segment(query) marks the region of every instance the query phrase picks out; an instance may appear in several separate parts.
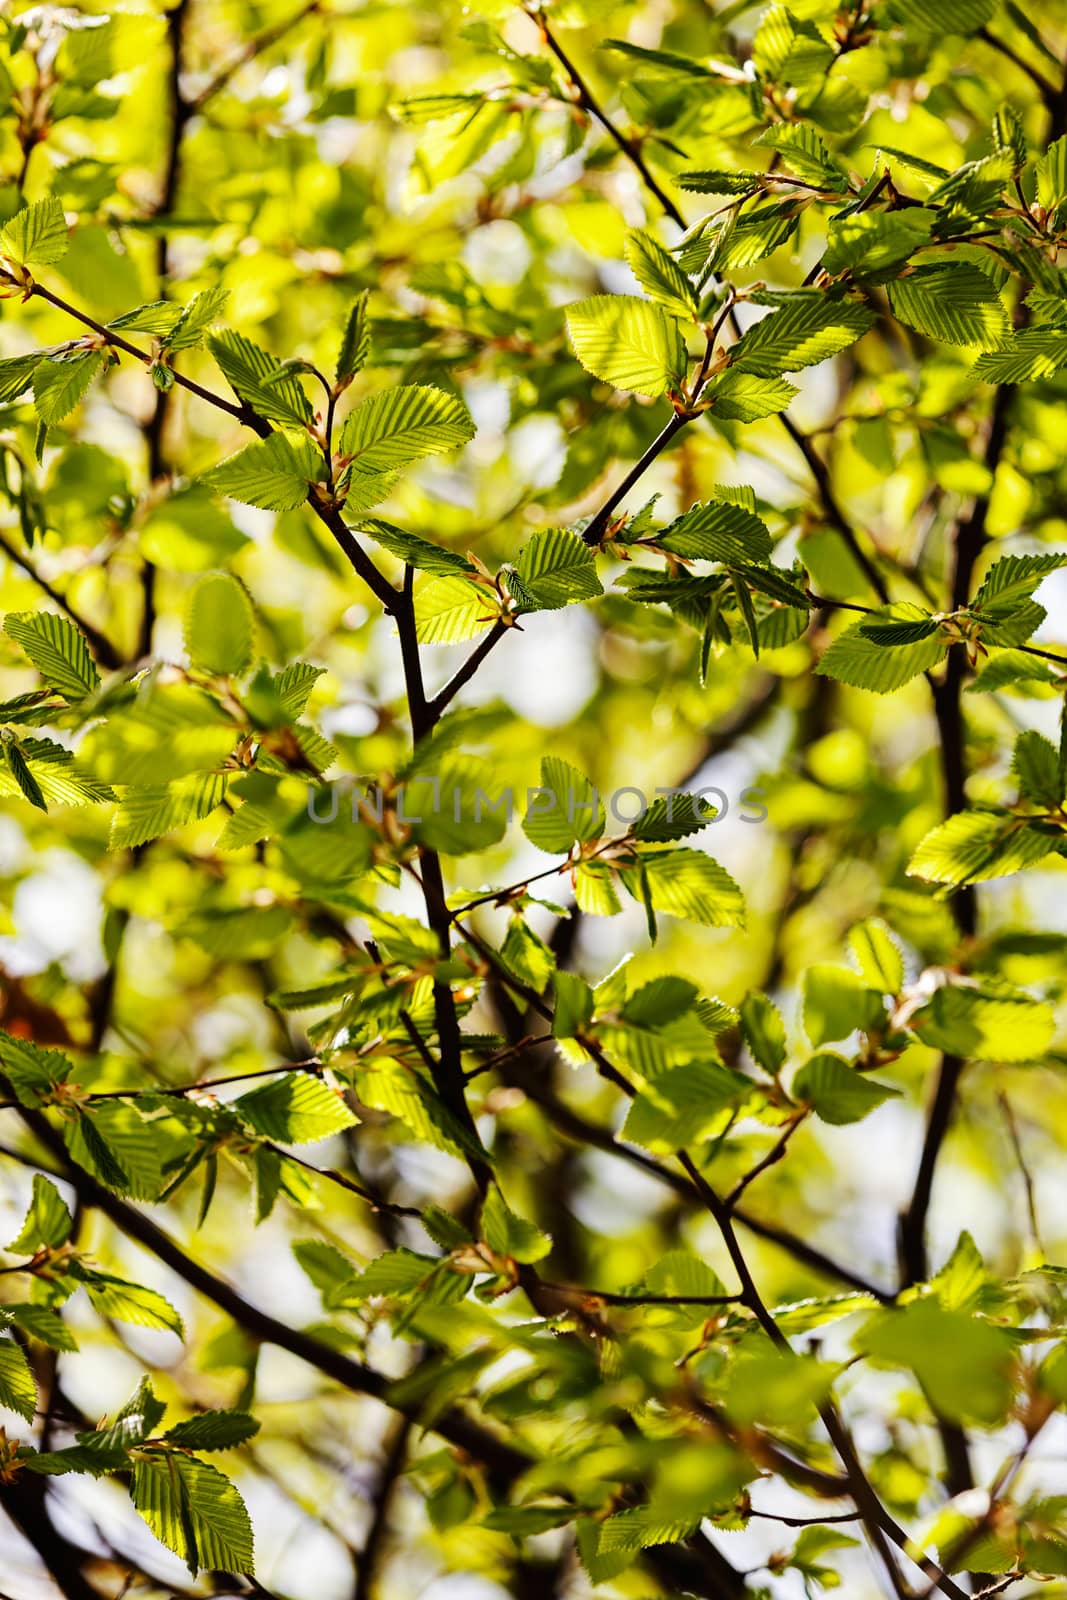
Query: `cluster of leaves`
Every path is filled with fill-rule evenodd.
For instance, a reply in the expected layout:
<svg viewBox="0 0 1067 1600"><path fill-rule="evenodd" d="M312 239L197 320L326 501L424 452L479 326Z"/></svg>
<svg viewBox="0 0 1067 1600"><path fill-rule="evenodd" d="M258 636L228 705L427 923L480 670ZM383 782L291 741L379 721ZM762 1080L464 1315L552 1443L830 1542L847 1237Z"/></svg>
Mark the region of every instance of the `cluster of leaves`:
<svg viewBox="0 0 1067 1600"><path fill-rule="evenodd" d="M0 229L3 619L0 790L11 804L11 971L4 961L0 1077L33 1192L0 1277L0 1403L19 1431L0 1435L0 1502L60 1582L47 1504L25 1492L34 1475L110 1477L188 1570L252 1577L252 1527L237 1483L201 1457L253 1438L260 1346L279 1345L324 1380L291 1404L293 1504L328 1501L312 1475L366 1442L335 1402L339 1388L404 1419L383 1463L358 1589L371 1594L401 1470L424 1505L423 1537L439 1566L549 1591L757 1596L823 1592L960 1594L1067 1574L1067 1514L1033 1464L1039 1435L1067 1403L1065 1270L1050 1261L1016 1101L1060 1143L1067 938L1029 925L1067 850L1067 655L1053 645L1067 487L1060 444L1067 350L1067 12L1032 20L1009 0L866 0L616 6L487 3L481 19L395 2L366 12L303 6L234 41L228 67L189 7L114 15L37 5L1 22ZM211 1386L167 1369L185 1418L167 1429L149 1377L98 1425L78 1411L79 1333L117 1337L116 1322L188 1339ZM934 1177L965 1072L967 1154L999 1179L1006 1149L1024 1177L1029 1229L944 1226L926 1243ZM899 1186L899 1262L834 1224L861 1205L839 1151L864 1168L928 1104L914 1187ZM93 880L100 928L39 961L26 953L26 907L54 861ZM206 1340L158 1288L103 1266L80 1238L83 1209L140 1244L229 1320ZM775 782L770 826L720 862L729 795L700 782L724 751ZM292 1270L292 1303L263 1293L232 1218L243 1205ZM800 1533L739 1571L731 1536L767 1520ZM623 785L650 801L629 821L606 799ZM156 200L139 197L160 136L165 158ZM978 901L975 885L1006 877L1018 893ZM808 1497L808 1517L779 1511L787 1486ZM140 1208L166 1205L180 1245ZM500 795L527 792L517 830ZM463 646L449 678L435 647Z"/></svg>

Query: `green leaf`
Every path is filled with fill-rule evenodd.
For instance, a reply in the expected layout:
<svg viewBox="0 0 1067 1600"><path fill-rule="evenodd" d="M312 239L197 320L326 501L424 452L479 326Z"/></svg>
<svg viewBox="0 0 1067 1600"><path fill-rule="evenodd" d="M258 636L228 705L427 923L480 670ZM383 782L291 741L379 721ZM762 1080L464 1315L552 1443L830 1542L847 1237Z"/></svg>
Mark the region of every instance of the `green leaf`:
<svg viewBox="0 0 1067 1600"><path fill-rule="evenodd" d="M229 778L227 773L197 773L168 784L126 790L113 819L110 840L110 849L131 849L181 826L204 818L225 801Z"/></svg>
<svg viewBox="0 0 1067 1600"><path fill-rule="evenodd" d="M214 287L198 293L181 311L170 330L166 333L161 342L167 351L177 351L198 346L202 343L208 328L222 313L229 299L229 291L220 287Z"/></svg>
<svg viewBox="0 0 1067 1600"><path fill-rule="evenodd" d="M1049 1047L1057 1026L1052 1008L1026 994L985 990L968 984L948 983L938 987L929 1003L913 1015L909 1025L923 1042L935 1048L967 1058L1008 1062L1038 1060Z"/></svg>
<svg viewBox="0 0 1067 1600"><path fill-rule="evenodd" d="M898 995L904 984L904 967L902 955L886 924L877 918L870 918L853 927L848 936L849 946L859 965L861 973L866 983L881 994Z"/></svg>
<svg viewBox="0 0 1067 1600"><path fill-rule="evenodd" d="M69 234L62 204L56 196L51 195L16 212L0 231L0 253L19 265L53 264L64 256L69 246Z"/></svg>
<svg viewBox="0 0 1067 1600"><path fill-rule="evenodd" d="M355 476L392 472L422 457L451 450L473 439L476 430L467 408L457 397L430 386L401 386L365 399L347 416L340 434L340 451L352 460L352 471Z"/></svg>
<svg viewBox="0 0 1067 1600"><path fill-rule="evenodd" d="M275 433L265 439L247 445L204 475L201 481L214 491L253 506L274 511L293 510L305 501L311 483L321 479L326 471L322 459L309 439L295 443L283 434Z"/></svg>
<svg viewBox="0 0 1067 1600"><path fill-rule="evenodd" d="M346 388L365 365L369 354L369 329L367 315L369 291L364 290L352 305L346 323L336 367L335 389L339 392Z"/></svg>
<svg viewBox="0 0 1067 1600"><path fill-rule="evenodd" d="M1017 384L1050 377L1067 364L1067 329L1043 327L1028 329L1013 333L994 350L979 357L972 370L972 376L979 381L994 384Z"/></svg>
<svg viewBox="0 0 1067 1600"><path fill-rule="evenodd" d="M796 18L785 5L774 5L763 16L752 45L752 60L759 77L782 83L800 85L823 76L834 61L833 49L814 23Z"/></svg>
<svg viewBox="0 0 1067 1600"><path fill-rule="evenodd" d="M712 1062L694 1062L669 1069L655 1077L631 1103L622 1131L622 1137L657 1153L670 1153L703 1140L718 1130L723 1111L744 1101L754 1091L752 1081L731 1069Z"/></svg>
<svg viewBox="0 0 1067 1600"><path fill-rule="evenodd" d="M821 1120L833 1125L845 1125L860 1121L890 1098L898 1096L900 1091L862 1075L841 1056L831 1052L822 1052L812 1057L795 1076L791 1090L793 1098L804 1104L811 1105Z"/></svg>
<svg viewBox="0 0 1067 1600"><path fill-rule="evenodd" d="M795 386L780 378L765 378L730 367L710 383L702 393L702 403L707 403L709 416L712 420L719 419L747 424L784 411L799 392Z"/></svg>
<svg viewBox="0 0 1067 1600"><path fill-rule="evenodd" d="M570 764L557 757L542 757L539 792L532 795L522 826L527 838L540 849L553 854L569 852L576 842L600 838L604 833L606 819L596 791L588 779Z"/></svg>
<svg viewBox="0 0 1067 1600"><path fill-rule="evenodd" d="M991 1426L1001 1421L1010 1403L1013 1345L1007 1331L962 1312L945 1309L926 1298L901 1309L881 1312L864 1325L856 1341L862 1352L880 1365L908 1368L914 1373L937 1414L952 1421Z"/></svg>
<svg viewBox="0 0 1067 1600"><path fill-rule="evenodd" d="M15 1412L28 1422L33 1421L37 1403L37 1393L36 1384L25 1354L18 1345L7 1339L0 1339L0 1407Z"/></svg>
<svg viewBox="0 0 1067 1600"><path fill-rule="evenodd" d="M1021 734L1016 742L1012 765L1018 779L1021 795L1035 805L1051 811L1059 810L1065 792L1060 770L1059 751L1052 743L1036 731L1028 730Z"/></svg>
<svg viewBox="0 0 1067 1600"><path fill-rule="evenodd" d="M153 334L165 334L170 332L181 315L181 307L169 300L157 300L139 306L110 319L109 326L115 330L130 330L147 332Z"/></svg>
<svg viewBox="0 0 1067 1600"><path fill-rule="evenodd" d="M907 867L908 875L955 887L965 884L1009 875L1035 864L1056 849L1063 837L1061 833L1045 832L1019 818L1004 813L969 811L954 815L933 829L921 840Z"/></svg>
<svg viewBox="0 0 1067 1600"><path fill-rule="evenodd" d="M348 1107L340 1093L331 1088L316 1075L290 1072L240 1097L232 1103L234 1111L257 1132L272 1140L285 1144L314 1142L331 1136L357 1124L358 1119Z"/></svg>
<svg viewBox="0 0 1067 1600"><path fill-rule="evenodd" d="M47 1178L35 1173L30 1205L19 1234L6 1248L9 1252L32 1255L40 1246L59 1246L69 1237L73 1224L70 1212L55 1186Z"/></svg>
<svg viewBox="0 0 1067 1600"><path fill-rule="evenodd" d="M627 260L632 272L643 289L672 315L691 320L696 316L696 295L692 284L674 257L646 230L633 229L628 232L625 249Z"/></svg>
<svg viewBox="0 0 1067 1600"><path fill-rule="evenodd" d="M15 783L25 799L39 810L47 812L48 807L38 781L31 770L22 747L10 729L5 728L0 731L0 747Z"/></svg>
<svg viewBox="0 0 1067 1600"><path fill-rule="evenodd" d="M684 846L671 849L643 852L638 861L647 882L653 909L713 927L744 926L744 898L739 887L726 871L710 856ZM635 893L632 868L626 870L624 881L631 894Z"/></svg>
<svg viewBox="0 0 1067 1600"><path fill-rule="evenodd" d="M312 406L296 378L284 376L286 369L264 350L242 335L231 330L224 330L208 338L209 348L238 398L267 420L295 428L310 427L313 422Z"/></svg>
<svg viewBox="0 0 1067 1600"><path fill-rule="evenodd" d="M184 1326L180 1315L162 1294L144 1285L132 1283L110 1274L94 1271L85 1275L85 1286L91 1302L100 1315L143 1327L169 1330L180 1338L184 1338Z"/></svg>
<svg viewBox="0 0 1067 1600"><path fill-rule="evenodd" d="M1067 197L1067 136L1062 136L1053 142L1035 164L1035 172L1038 202L1048 211L1055 211Z"/></svg>
<svg viewBox="0 0 1067 1600"><path fill-rule="evenodd" d="M36 352L26 355L13 357L0 360L0 404L6 404L19 398L31 387L34 372L45 356L45 352Z"/></svg>
<svg viewBox="0 0 1067 1600"><path fill-rule="evenodd" d="M31 1303L9 1303L3 1308L18 1327L31 1337L55 1350L73 1352L79 1348L76 1338L58 1313L45 1306Z"/></svg>
<svg viewBox="0 0 1067 1600"><path fill-rule="evenodd" d="M1053 551L1045 553L1006 556L997 560L989 570L970 604L970 608L996 620L1009 615L1020 601L1032 596L1041 583L1050 573L1067 565L1067 551Z"/></svg>
<svg viewBox="0 0 1067 1600"><path fill-rule="evenodd" d="M37 668L47 686L56 690L72 703L81 700L99 686L100 679L84 636L69 619L56 613L42 611L6 615L3 629L22 649Z"/></svg>
<svg viewBox="0 0 1067 1600"><path fill-rule="evenodd" d="M991 279L977 267L967 261L950 264L920 266L906 276L894 280L889 289L890 305L897 319L918 332L932 338L958 345L994 349L1005 341L1012 331L1007 311Z"/></svg>
<svg viewBox="0 0 1067 1600"><path fill-rule="evenodd" d="M21 1104L37 1109L50 1098L55 1087L66 1082L73 1070L73 1063L59 1052L41 1047L0 1030L0 1062Z"/></svg>
<svg viewBox="0 0 1067 1600"><path fill-rule="evenodd" d="M857 279L878 278L898 267L914 253L929 242L936 214L933 210L917 207L894 213L870 212L840 216L832 220L827 230L827 245L822 258L823 269L832 275L849 272Z"/></svg>
<svg viewBox="0 0 1067 1600"><path fill-rule="evenodd" d="M853 686L881 694L889 693L936 665L944 655L948 642L939 629L930 635L927 631L930 619L918 606L904 602L880 608L850 626L832 642L817 665L816 672ZM879 633L879 623L882 629L902 628L904 636L899 643L893 641L899 635ZM914 628L919 633L917 639L909 631Z"/></svg>
<svg viewBox="0 0 1067 1600"><path fill-rule="evenodd" d="M71 354L43 360L35 367L32 383L35 407L42 422L48 426L57 424L69 415L82 398L102 366L102 359L98 351L87 354Z"/></svg>
<svg viewBox="0 0 1067 1600"><path fill-rule="evenodd" d="M753 141L755 145L770 148L780 153L785 169L809 181L817 187L840 193L848 188L847 178L832 158L824 142L816 130L806 123L782 123L769 126Z"/></svg>
<svg viewBox="0 0 1067 1600"><path fill-rule="evenodd" d="M431 578L415 586L414 609L417 637L421 643L438 644L452 644L475 637L491 620L495 608L493 597L483 589L459 576L441 576Z"/></svg>
<svg viewBox="0 0 1067 1600"><path fill-rule="evenodd" d="M354 525L356 530L364 532L393 556L411 566L437 576L449 576L459 573L472 573L474 569L466 558L455 551L441 547L419 536L398 528L377 518L366 518Z"/></svg>
<svg viewBox="0 0 1067 1600"><path fill-rule="evenodd" d="M588 983L578 975L562 970L553 975L553 987L555 1002L552 1030L554 1038L572 1038L587 1027L592 1020L594 1009L594 995Z"/></svg>
<svg viewBox="0 0 1067 1600"><path fill-rule="evenodd" d="M807 969L804 976L804 1027L810 1041L815 1047L844 1039L857 1029L867 1033L885 1023L886 1019L881 990L869 988L862 977L847 968L830 964L818 964Z"/></svg>
<svg viewBox="0 0 1067 1600"><path fill-rule="evenodd" d="M758 563L769 559L774 543L765 523L751 511L737 505L713 500L696 504L656 536L656 543L669 552L686 558L728 563Z"/></svg>
<svg viewBox="0 0 1067 1600"><path fill-rule="evenodd" d="M656 397L680 383L685 373L686 353L677 322L661 308L637 297L622 295L598 295L568 306L566 315L570 339L578 360L591 374L615 388Z"/></svg>
<svg viewBox="0 0 1067 1600"><path fill-rule="evenodd" d="M801 290L789 295L777 310L747 330L734 348L731 365L736 370L769 379L819 363L849 347L873 325L874 315L864 306L852 301L833 299L823 291Z"/></svg>
<svg viewBox="0 0 1067 1600"><path fill-rule="evenodd" d="M527 542L520 553L517 566L509 582L520 612L562 608L571 602L593 598L603 593L592 548L576 533L564 528L546 528L537 531Z"/></svg>
<svg viewBox="0 0 1067 1600"><path fill-rule="evenodd" d="M895 19L918 32L941 35L950 34L968 35L976 32L991 20L997 8L998 0L891 0L890 8Z"/></svg>
<svg viewBox="0 0 1067 1600"><path fill-rule="evenodd" d="M766 995L758 991L751 991L742 1002L740 1009L740 1021L745 1040L755 1060L774 1078L778 1075L787 1058L787 1046L784 1022L776 1006Z"/></svg>
<svg viewBox="0 0 1067 1600"><path fill-rule="evenodd" d="M238 1410L207 1410L169 1428L165 1436L168 1442L184 1449L213 1451L232 1448L245 1442L259 1431L260 1423L248 1413Z"/></svg>
<svg viewBox="0 0 1067 1600"><path fill-rule="evenodd" d="M249 665L252 654L254 619L251 601L244 586L228 573L207 573L194 587L186 602L184 625L185 646L194 668L218 675L239 674Z"/></svg>
<svg viewBox="0 0 1067 1600"><path fill-rule="evenodd" d="M184 1560L194 1578L201 1569L249 1576L253 1570L253 1539L251 1525L242 1498L232 1483L216 1468L189 1455L175 1452L156 1452L140 1456L135 1463L130 1493L134 1504L155 1536Z"/></svg>
<svg viewBox="0 0 1067 1600"><path fill-rule="evenodd" d="M509 1209L498 1187L494 1184L489 1190L482 1208L481 1220L482 1238L496 1254L513 1259L521 1264L529 1264L543 1259L552 1250L552 1239L533 1224L518 1216Z"/></svg>
<svg viewBox="0 0 1067 1600"><path fill-rule="evenodd" d="M683 838L700 831L712 821L718 813L708 800L682 792L673 792L668 795L659 796L652 800L644 814L631 825L631 836L642 843L664 843Z"/></svg>

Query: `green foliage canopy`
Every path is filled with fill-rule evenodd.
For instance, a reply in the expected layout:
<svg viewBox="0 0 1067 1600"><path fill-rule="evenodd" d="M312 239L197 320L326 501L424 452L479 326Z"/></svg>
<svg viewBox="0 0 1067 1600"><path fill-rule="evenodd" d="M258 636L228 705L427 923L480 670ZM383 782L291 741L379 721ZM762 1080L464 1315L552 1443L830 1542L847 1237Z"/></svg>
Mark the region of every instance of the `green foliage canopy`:
<svg viewBox="0 0 1067 1600"><path fill-rule="evenodd" d="M8 7L0 21L0 769L3 889L0 1173L12 1222L0 1275L0 1504L19 1554L71 1600L173 1592L320 1595L342 1568L357 1600L411 1593L446 1572L506 1595L760 1597L1067 1593L1067 1500L1041 1459L1067 1398L1067 1293L1048 1196L1067 1130L1063 1020L1067 934L1055 890L1067 850L1067 655L1054 612L1067 560L1063 406L1067 387L1067 8L1002 0L486 0L482 6L351 0ZM108 1507L98 1543L56 1511ZM286 1550L314 1524L322 1560Z"/></svg>

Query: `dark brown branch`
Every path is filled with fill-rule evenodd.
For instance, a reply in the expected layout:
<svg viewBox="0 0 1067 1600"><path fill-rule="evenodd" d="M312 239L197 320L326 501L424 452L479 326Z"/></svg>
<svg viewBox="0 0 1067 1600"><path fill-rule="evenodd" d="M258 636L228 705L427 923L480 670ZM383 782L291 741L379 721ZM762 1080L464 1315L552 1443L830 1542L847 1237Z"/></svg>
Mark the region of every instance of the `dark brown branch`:
<svg viewBox="0 0 1067 1600"><path fill-rule="evenodd" d="M1008 43L992 33L988 27L984 26L977 31L977 36L1026 75L1038 90L1050 111L1053 109L1060 92L1040 70L1025 59Z"/></svg>
<svg viewBox="0 0 1067 1600"><path fill-rule="evenodd" d="M38 572L28 556L21 552L0 532L0 549L9 560L21 568L35 584L84 634L97 661L108 670L116 670L123 664L121 655L102 631L80 614L52 584Z"/></svg>
<svg viewBox="0 0 1067 1600"><path fill-rule="evenodd" d="M603 109L584 78L551 31L544 16L540 11L523 6L538 29L546 46L558 61L576 93L578 104L599 122L614 142L635 168L668 217L680 228L686 228L685 219L677 205L667 194L653 175L644 158L639 143L622 132Z"/></svg>
<svg viewBox="0 0 1067 1600"><path fill-rule="evenodd" d="M388 1440L371 1500L371 1522L357 1561L357 1579L351 1600L374 1600L383 1551L388 1535L390 1509L397 1482L403 1471L411 1439L412 1423L408 1417L400 1417L394 1425Z"/></svg>
<svg viewBox="0 0 1067 1600"><path fill-rule="evenodd" d="M803 456L815 483L820 501L827 519L843 538L850 552L881 602L886 605L889 601L889 593L884 579L872 560L863 549L853 528L836 497L828 468L810 440L786 413L781 413L778 420Z"/></svg>
<svg viewBox="0 0 1067 1600"><path fill-rule="evenodd" d="M459 692L473 677L494 648L511 630L504 622L496 621L450 679L430 702L429 709L434 721L438 720L448 706Z"/></svg>
<svg viewBox="0 0 1067 1600"><path fill-rule="evenodd" d="M221 92L241 68L277 43L308 17L320 10L321 0L309 0L287 18L264 30L255 36L194 95L188 100L189 114L201 111L207 103Z"/></svg>

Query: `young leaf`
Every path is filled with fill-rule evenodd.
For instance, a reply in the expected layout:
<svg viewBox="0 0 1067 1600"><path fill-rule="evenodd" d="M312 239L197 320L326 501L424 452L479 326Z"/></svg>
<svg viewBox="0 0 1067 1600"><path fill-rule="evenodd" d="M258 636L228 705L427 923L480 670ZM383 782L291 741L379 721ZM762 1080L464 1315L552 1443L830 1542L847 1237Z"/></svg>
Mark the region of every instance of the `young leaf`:
<svg viewBox="0 0 1067 1600"><path fill-rule="evenodd" d="M209 1410L196 1415L169 1428L165 1436L168 1442L184 1449L207 1451L230 1449L247 1441L259 1431L260 1423L252 1416L240 1410Z"/></svg>
<svg viewBox="0 0 1067 1600"><path fill-rule="evenodd" d="M1012 874L1038 862L1055 850L1062 839L1062 834L1042 831L1021 818L992 812L968 811L954 815L930 831L919 843L907 868L908 875L953 887Z"/></svg>
<svg viewBox="0 0 1067 1600"><path fill-rule="evenodd" d="M833 299L822 291L802 290L788 296L778 309L747 330L733 349L732 368L767 380L817 364L849 347L872 326L875 317L866 307L855 302Z"/></svg>
<svg viewBox="0 0 1067 1600"><path fill-rule="evenodd" d="M33 1178L32 1199L21 1229L15 1239L6 1248L8 1252L31 1255L41 1246L58 1246L66 1241L73 1225L71 1215L60 1194L48 1179L36 1173Z"/></svg>
<svg viewBox="0 0 1067 1600"><path fill-rule="evenodd" d="M976 32L991 20L997 8L997 0L891 0L890 8L895 20L920 33L945 34L970 34Z"/></svg>
<svg viewBox="0 0 1067 1600"><path fill-rule="evenodd" d="M358 1119L339 1094L317 1076L305 1073L290 1072L241 1096L233 1104L234 1112L259 1133L282 1144L297 1144L317 1141L332 1136L357 1123Z"/></svg>
<svg viewBox="0 0 1067 1600"><path fill-rule="evenodd" d="M594 995L588 984L580 976L564 971L557 971L553 978L555 1005L553 1020L553 1037L558 1038L573 1038L591 1022L594 1011Z"/></svg>
<svg viewBox="0 0 1067 1600"><path fill-rule="evenodd" d="M861 977L848 968L830 964L818 964L807 969L804 978L804 1027L810 1041L815 1047L845 1039L855 1030L869 1032L886 1021L881 991L869 988Z"/></svg>
<svg viewBox="0 0 1067 1600"><path fill-rule="evenodd" d="M787 1046L784 1022L778 1009L766 995L758 991L750 991L740 1005L740 1021L745 1040L755 1060L774 1078L778 1075L787 1058Z"/></svg>
<svg viewBox="0 0 1067 1600"><path fill-rule="evenodd" d="M900 1091L861 1074L842 1057L830 1052L822 1052L812 1057L794 1078L791 1091L794 1099L811 1106L822 1121L835 1125L843 1125L860 1121L888 1099L899 1095Z"/></svg>
<svg viewBox="0 0 1067 1600"><path fill-rule="evenodd" d="M8 615L4 621L4 630L22 649L37 668L47 686L56 690L72 703L84 698L99 686L99 675L84 636L69 619L56 613L43 611Z"/></svg>
<svg viewBox="0 0 1067 1600"><path fill-rule="evenodd" d="M198 293L181 311L161 342L168 351L176 351L195 347L202 343L208 328L222 313L229 299L229 291L220 287L214 287Z"/></svg>
<svg viewBox="0 0 1067 1600"><path fill-rule="evenodd" d="M347 319L336 366L335 387L338 393L344 390L365 365L369 352L369 331L367 313L369 291L364 290L354 302Z"/></svg>
<svg viewBox="0 0 1067 1600"><path fill-rule="evenodd" d="M509 1257L522 1264L529 1264L543 1259L552 1250L552 1240L533 1224L513 1213L507 1205L498 1187L494 1184L490 1188L482 1208L481 1221L482 1235L486 1243L498 1255Z"/></svg>
<svg viewBox="0 0 1067 1600"><path fill-rule="evenodd" d="M24 798L37 809L47 812L48 807L40 786L28 763L25 752L10 729L5 728L0 731L0 748L14 781Z"/></svg>
<svg viewBox="0 0 1067 1600"><path fill-rule="evenodd" d="M1037 731L1028 730L1017 738L1012 765L1019 782L1021 795L1035 805L1051 811L1058 810L1064 798L1064 788L1060 772L1059 750Z"/></svg>
<svg viewBox="0 0 1067 1600"><path fill-rule="evenodd" d="M933 264L919 267L890 284L889 297L894 315L909 327L927 336L958 345L994 349L1010 336L1011 326L1007 311L991 279L977 267L967 262L956 262L950 265Z"/></svg>
<svg viewBox="0 0 1067 1600"><path fill-rule="evenodd" d="M313 421L312 406L296 378L284 376L285 369L265 351L244 336L230 330L224 330L208 338L208 344L220 368L238 397L266 419L293 428L309 427Z"/></svg>
<svg viewBox="0 0 1067 1600"><path fill-rule="evenodd" d="M195 774L166 785L126 789L113 819L110 840L111 849L129 849L159 837L175 828L203 819L225 800L230 776L220 773Z"/></svg>
<svg viewBox="0 0 1067 1600"><path fill-rule="evenodd" d="M267 438L247 445L204 475L201 481L216 492L253 506L276 511L291 510L302 504L307 497L310 484L321 479L325 471L324 463L308 439L295 444L283 434L276 433Z"/></svg>
<svg viewBox="0 0 1067 1600"><path fill-rule="evenodd" d="M904 983L904 966L900 951L885 923L876 918L870 918L851 928L848 938L849 946L859 965L862 976L868 985L882 994L898 995Z"/></svg>
<svg viewBox="0 0 1067 1600"><path fill-rule="evenodd" d="M62 204L54 194L16 211L0 232L0 254L21 266L53 264L63 257L69 246L69 234Z"/></svg>
<svg viewBox="0 0 1067 1600"><path fill-rule="evenodd" d="M251 661L254 619L251 601L243 585L227 573L209 573L200 579L191 592L186 604L184 627L185 646L194 667L217 675L240 674Z"/></svg>
<svg viewBox="0 0 1067 1600"><path fill-rule="evenodd" d="M669 1153L701 1141L716 1130L723 1112L746 1099L753 1091L752 1081L729 1068L710 1062L686 1064L659 1074L631 1104L622 1131L622 1137L658 1153Z"/></svg>
<svg viewBox="0 0 1067 1600"><path fill-rule="evenodd" d="M692 285L675 258L665 250L647 230L633 229L627 234L626 257L632 271L644 290L672 315L691 320L696 317L696 295Z"/></svg>
<svg viewBox="0 0 1067 1600"><path fill-rule="evenodd" d="M94 378L101 369L102 361L98 352L86 354L68 354L61 357L47 358L35 366L32 382L35 407L43 424L56 425L69 415L85 394Z"/></svg>
<svg viewBox="0 0 1067 1600"><path fill-rule="evenodd" d="M253 1570L253 1536L250 1522L242 1498L232 1483L214 1467L182 1452L158 1451L136 1459L130 1492L134 1504L157 1539L184 1560L194 1578L201 1569L249 1576Z"/></svg>
<svg viewBox="0 0 1067 1600"><path fill-rule="evenodd" d="M45 356L45 352L35 352L28 355L12 357L0 360L0 404L6 404L21 397L31 386L34 373Z"/></svg>
<svg viewBox="0 0 1067 1600"><path fill-rule="evenodd" d="M417 634L420 643L450 644L473 638L491 620L493 613L493 598L483 589L457 575L432 577L416 586L414 596L414 610Z"/></svg>
<svg viewBox="0 0 1067 1600"><path fill-rule="evenodd" d="M373 396L357 405L346 419L340 434L340 450L351 459L354 477L391 472L425 456L449 451L473 439L476 427L461 399L430 386L402 386Z"/></svg>
<svg viewBox="0 0 1067 1600"><path fill-rule="evenodd" d="M567 853L577 841L600 838L604 833L606 819L596 791L588 779L560 757L542 757L539 790L531 793L530 802L522 826L527 838L540 849L553 854Z"/></svg>
<svg viewBox="0 0 1067 1600"><path fill-rule="evenodd" d="M594 598L604 592L597 573L593 550L575 532L561 528L546 528L535 533L522 548L515 573L516 583L512 585L520 610L558 609L574 601Z"/></svg>
<svg viewBox="0 0 1067 1600"><path fill-rule="evenodd" d="M450 576L454 574L470 573L474 570L468 560L456 551L441 547L421 537L376 518L364 518L355 525L356 529L367 534L384 549L401 561L418 569L437 576Z"/></svg>
<svg viewBox="0 0 1067 1600"><path fill-rule="evenodd" d="M566 315L571 344L583 368L614 388L656 397L681 381L685 370L685 350L677 322L660 307L631 295L598 295L568 306Z"/></svg>
<svg viewBox="0 0 1067 1600"><path fill-rule="evenodd" d="M744 899L740 888L725 870L709 856L684 846L671 849L643 852L638 861L648 884L653 909L714 927L744 926ZM624 879L632 894L632 870L628 870Z"/></svg>
<svg viewBox="0 0 1067 1600"><path fill-rule="evenodd" d="M848 627L827 649L815 669L817 673L878 694L887 694L936 665L944 655L948 642L937 626L930 632L930 619L919 607L907 602L901 602L878 610Z"/></svg>
<svg viewBox="0 0 1067 1600"><path fill-rule="evenodd" d="M739 506L714 500L693 506L656 536L656 543L669 552L686 558L729 563L763 562L769 559L774 544L765 522L752 512Z"/></svg>
<svg viewBox="0 0 1067 1600"><path fill-rule="evenodd" d="M15 1412L28 1422L33 1421L37 1403L37 1390L35 1381L26 1357L21 1348L9 1339L0 1339L0 1407Z"/></svg>
<svg viewBox="0 0 1067 1600"><path fill-rule="evenodd" d="M179 1314L163 1295L145 1285L132 1283L110 1274L93 1271L86 1274L85 1285L91 1302L100 1315L144 1327L164 1329L173 1332L180 1338L184 1338L184 1326Z"/></svg>

